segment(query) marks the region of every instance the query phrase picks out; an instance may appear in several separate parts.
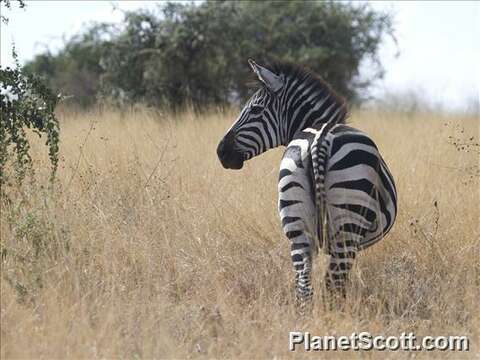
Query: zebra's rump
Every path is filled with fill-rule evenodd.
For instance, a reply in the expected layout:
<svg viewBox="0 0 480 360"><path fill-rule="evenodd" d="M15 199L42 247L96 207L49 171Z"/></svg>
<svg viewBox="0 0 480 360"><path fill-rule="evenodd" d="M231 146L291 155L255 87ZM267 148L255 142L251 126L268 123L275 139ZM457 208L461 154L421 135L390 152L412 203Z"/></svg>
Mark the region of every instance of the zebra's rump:
<svg viewBox="0 0 480 360"><path fill-rule="evenodd" d="M372 245L386 235L393 225L396 214L396 191L393 178L379 152L377 147L368 135L356 129L342 124L337 124L328 129L324 127L318 130L312 141L311 152L315 186L317 207L319 245L327 253L331 253L332 242L342 238L355 241L359 249L364 249ZM328 247L324 241L329 238Z"/></svg>

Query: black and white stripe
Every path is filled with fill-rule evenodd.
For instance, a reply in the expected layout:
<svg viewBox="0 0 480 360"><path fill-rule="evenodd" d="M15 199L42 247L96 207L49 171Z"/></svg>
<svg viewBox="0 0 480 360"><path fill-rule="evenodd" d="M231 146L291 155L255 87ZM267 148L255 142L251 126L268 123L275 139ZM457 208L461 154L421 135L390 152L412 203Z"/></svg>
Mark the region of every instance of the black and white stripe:
<svg viewBox="0 0 480 360"><path fill-rule="evenodd" d="M316 75L296 66L276 63L270 70L251 61L249 62L262 84L243 109L238 119L219 144L217 152L224 167L238 169L243 166L243 162L271 148L283 145L287 147L281 162L278 186L279 196L278 207L284 233L291 243L291 255L296 275L297 298L303 307L312 296L311 275L312 259L319 249L330 256L325 282L329 295L345 297L345 287L348 275L358 251L370 246L384 237L393 225L396 215L396 191L394 181L374 142L365 133L344 124L347 113L345 101L334 93L328 85Z"/></svg>

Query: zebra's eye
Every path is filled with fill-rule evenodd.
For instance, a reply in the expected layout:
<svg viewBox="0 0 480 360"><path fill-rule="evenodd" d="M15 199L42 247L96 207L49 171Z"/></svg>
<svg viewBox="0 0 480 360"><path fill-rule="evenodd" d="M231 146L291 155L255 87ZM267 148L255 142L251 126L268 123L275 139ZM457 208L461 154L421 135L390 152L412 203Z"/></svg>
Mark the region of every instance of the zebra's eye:
<svg viewBox="0 0 480 360"><path fill-rule="evenodd" d="M259 114L263 111L263 107L258 105L253 105L250 110L250 114L254 115L258 115Z"/></svg>

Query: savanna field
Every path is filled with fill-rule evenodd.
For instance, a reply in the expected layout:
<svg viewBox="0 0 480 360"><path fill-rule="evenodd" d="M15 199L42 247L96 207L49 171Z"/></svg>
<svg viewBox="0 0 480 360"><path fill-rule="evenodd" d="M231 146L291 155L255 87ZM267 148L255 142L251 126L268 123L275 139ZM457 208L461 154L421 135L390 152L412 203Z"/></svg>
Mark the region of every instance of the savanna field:
<svg viewBox="0 0 480 360"><path fill-rule="evenodd" d="M216 156L216 145L236 117L236 110L213 110L202 116L189 111L176 115L138 108L122 112L102 108L85 113L60 110L61 141L59 169L53 192L49 186L49 162L44 140L33 135L32 155L37 173L20 187L13 185L7 188L12 202L1 203L1 358L76 358L283 358L288 357L392 359L409 357L422 358L475 358L480 356L480 327L479 306L480 290L479 167L479 118L465 116L353 111L349 123L371 134L396 179L400 210L394 228L382 242L361 253L353 271L345 312L326 311L322 298L325 258L318 257L314 266L315 305L311 317L300 318L294 310L293 275L288 241L283 235L277 213L277 178L282 149L273 150L246 163L241 171L224 170ZM307 353L300 347L293 355L288 349L288 332L297 330L319 335L349 335L353 332L368 331L375 335L398 335L409 331L420 337L427 335L467 335L470 339L470 352L333 352Z"/></svg>

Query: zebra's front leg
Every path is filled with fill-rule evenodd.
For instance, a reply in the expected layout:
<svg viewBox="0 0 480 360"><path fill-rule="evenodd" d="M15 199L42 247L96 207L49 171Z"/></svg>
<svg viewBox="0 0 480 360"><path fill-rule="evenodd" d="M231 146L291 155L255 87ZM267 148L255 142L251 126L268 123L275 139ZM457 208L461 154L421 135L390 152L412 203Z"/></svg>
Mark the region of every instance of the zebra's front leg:
<svg viewBox="0 0 480 360"><path fill-rule="evenodd" d="M325 283L327 292L327 303L330 308L342 309L346 298L346 290L349 273L354 264L358 248L356 240L337 239L333 239L330 249L330 259L325 278Z"/></svg>

